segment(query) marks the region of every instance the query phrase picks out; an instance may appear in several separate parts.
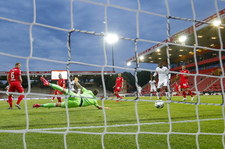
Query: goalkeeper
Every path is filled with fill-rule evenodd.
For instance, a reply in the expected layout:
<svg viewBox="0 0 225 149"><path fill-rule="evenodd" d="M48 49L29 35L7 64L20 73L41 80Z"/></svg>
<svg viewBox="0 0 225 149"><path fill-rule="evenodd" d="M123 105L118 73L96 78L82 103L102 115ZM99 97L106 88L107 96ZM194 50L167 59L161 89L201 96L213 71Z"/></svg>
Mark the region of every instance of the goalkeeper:
<svg viewBox="0 0 225 149"><path fill-rule="evenodd" d="M77 107L83 107L93 105L97 108L100 109L106 108L104 109L109 109L109 107L105 107L99 106L96 99L95 100L97 93L98 95L98 90L94 89L96 90L92 90L94 91L88 90L80 85L78 81L79 81L78 78L75 78L75 85L79 88L80 88L83 93L84 94L77 94L62 87L58 85L50 83L43 77L40 78L40 79L43 83L45 86L49 86L56 90L60 91L65 95L69 95L68 100L68 108ZM56 107L60 107L65 108L66 106L66 102L62 102L60 103L53 103L39 104L35 104L34 103L33 108L45 107L46 108Z"/></svg>

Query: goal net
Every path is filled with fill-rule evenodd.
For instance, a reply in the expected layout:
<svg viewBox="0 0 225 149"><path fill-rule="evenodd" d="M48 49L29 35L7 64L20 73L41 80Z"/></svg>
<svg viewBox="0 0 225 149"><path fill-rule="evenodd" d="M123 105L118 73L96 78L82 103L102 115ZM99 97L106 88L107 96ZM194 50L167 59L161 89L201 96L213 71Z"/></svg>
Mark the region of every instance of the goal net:
<svg viewBox="0 0 225 149"><path fill-rule="evenodd" d="M224 50L225 14L225 2L221 0L196 1L192 0L178 1L165 0L155 1L142 0L130 1L108 0L69 0L65 1L37 0L30 1L25 0L12 3L6 2L0 2L0 20L1 42L0 46L1 72L1 85L0 97L7 98L5 89L7 72L11 69L16 62L20 62L26 90L21 110L13 109L9 111L7 102L1 100L0 109L1 117L0 131L1 135L0 142L3 148L107 148L214 148L225 148L225 134L224 123L225 119L224 102L224 64L225 54ZM96 86L100 91L100 95L96 99L102 107L110 107L110 109L97 110L92 106L87 107L69 108L67 103L65 108L33 108L32 105L37 103L41 104L50 103L53 96L53 89L45 86L39 81L41 76L53 83L62 72L63 78L67 78L67 88L72 92L71 83L75 76L79 78L82 85L89 90ZM171 100L167 100L162 91L164 107L159 109L154 106L157 99L156 92L150 92L151 88L149 82L158 64L163 62L169 70L170 80L169 91L171 95ZM193 101L187 94L187 100L183 101L182 92L175 86L180 83L176 76L187 75L191 92L195 95ZM112 91L118 73L122 74L124 81L123 91L119 93L123 98L118 100ZM191 72L187 74L180 72L182 64ZM63 98L64 102L68 103L69 95L57 95ZM20 93L13 93L14 101ZM50 78L52 72L54 78Z"/></svg>

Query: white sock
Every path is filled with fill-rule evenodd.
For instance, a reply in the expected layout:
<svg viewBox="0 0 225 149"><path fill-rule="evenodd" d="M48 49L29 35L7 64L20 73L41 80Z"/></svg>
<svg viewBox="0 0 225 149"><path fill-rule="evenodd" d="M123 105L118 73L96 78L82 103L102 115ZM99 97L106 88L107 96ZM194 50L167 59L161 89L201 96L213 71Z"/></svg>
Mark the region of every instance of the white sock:
<svg viewBox="0 0 225 149"><path fill-rule="evenodd" d="M170 99L170 95L169 92L166 92L166 95L167 99Z"/></svg>
<svg viewBox="0 0 225 149"><path fill-rule="evenodd" d="M159 99L160 97L160 93L158 91L156 94Z"/></svg>

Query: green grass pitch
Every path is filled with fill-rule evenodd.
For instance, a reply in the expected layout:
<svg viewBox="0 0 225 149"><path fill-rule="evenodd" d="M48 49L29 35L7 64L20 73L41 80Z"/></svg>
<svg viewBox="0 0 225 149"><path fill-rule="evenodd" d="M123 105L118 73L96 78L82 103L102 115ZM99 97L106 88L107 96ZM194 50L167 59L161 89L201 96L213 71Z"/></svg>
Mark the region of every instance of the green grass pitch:
<svg viewBox="0 0 225 149"><path fill-rule="evenodd" d="M133 102L128 101L118 102L107 100L104 104L112 109L106 111L106 124L113 127L104 128L104 115L102 110L99 110L92 106L79 108L73 108L69 109L69 125L71 128L69 132L66 136L67 149L98 149L102 148L102 140L104 140L105 149L133 149L137 148L136 143L136 138L141 149L164 149L168 148L167 139L167 134L171 129L171 134L169 135L170 145L172 149L191 149L197 148L196 141L196 135L189 135L198 132L198 124L196 114L197 108L200 120L200 132L205 133L215 133L215 135L202 134L198 135L199 145L200 149L218 149L223 148L222 141L224 141L221 134L224 133L223 106L203 105L199 105L196 109L196 105L172 103L165 104L164 108L160 109L155 108L153 102L143 102L145 101ZM64 149L64 134L59 134L65 131L68 124L66 113L66 109L62 108L37 108L32 108L32 105L36 103L47 103L52 101L44 99L40 100L27 100L28 122L27 124L26 120L25 105L24 100L21 104L23 110L19 110L15 107L11 110L7 109L9 104L5 101L0 101L0 113L1 117L0 130L0 144L2 149L24 149L23 136L25 139L27 149ZM222 97L217 95L218 96L201 96L201 102L208 103L222 103ZM56 133L49 133L31 132L30 130L39 129L46 129L48 128L57 128L59 129L49 130ZM168 105L170 108L170 114L172 122L172 130L170 127L168 116ZM137 122L135 107L137 107L140 125L140 127L136 126ZM181 101L182 97L173 97L172 100ZM2 132L6 130L15 130L14 133ZM25 130L29 130L25 133L25 135L17 130ZM137 137L135 134L139 129L141 133ZM140 97L143 99L149 99L149 97ZM94 129L93 126L99 126ZM103 135L101 133L103 132L107 132ZM118 124L118 128L114 126ZM93 128L85 128L89 126ZM127 124L126 127L122 125ZM187 102L190 102L190 98Z"/></svg>

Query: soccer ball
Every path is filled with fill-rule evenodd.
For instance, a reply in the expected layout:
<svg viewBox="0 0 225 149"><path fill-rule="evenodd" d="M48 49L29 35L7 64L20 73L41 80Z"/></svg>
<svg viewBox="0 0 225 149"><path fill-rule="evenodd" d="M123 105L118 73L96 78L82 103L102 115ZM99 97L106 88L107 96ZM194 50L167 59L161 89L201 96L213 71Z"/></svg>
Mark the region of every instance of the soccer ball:
<svg viewBox="0 0 225 149"><path fill-rule="evenodd" d="M164 107L164 102L161 100L157 100L155 103L155 107L159 109Z"/></svg>

